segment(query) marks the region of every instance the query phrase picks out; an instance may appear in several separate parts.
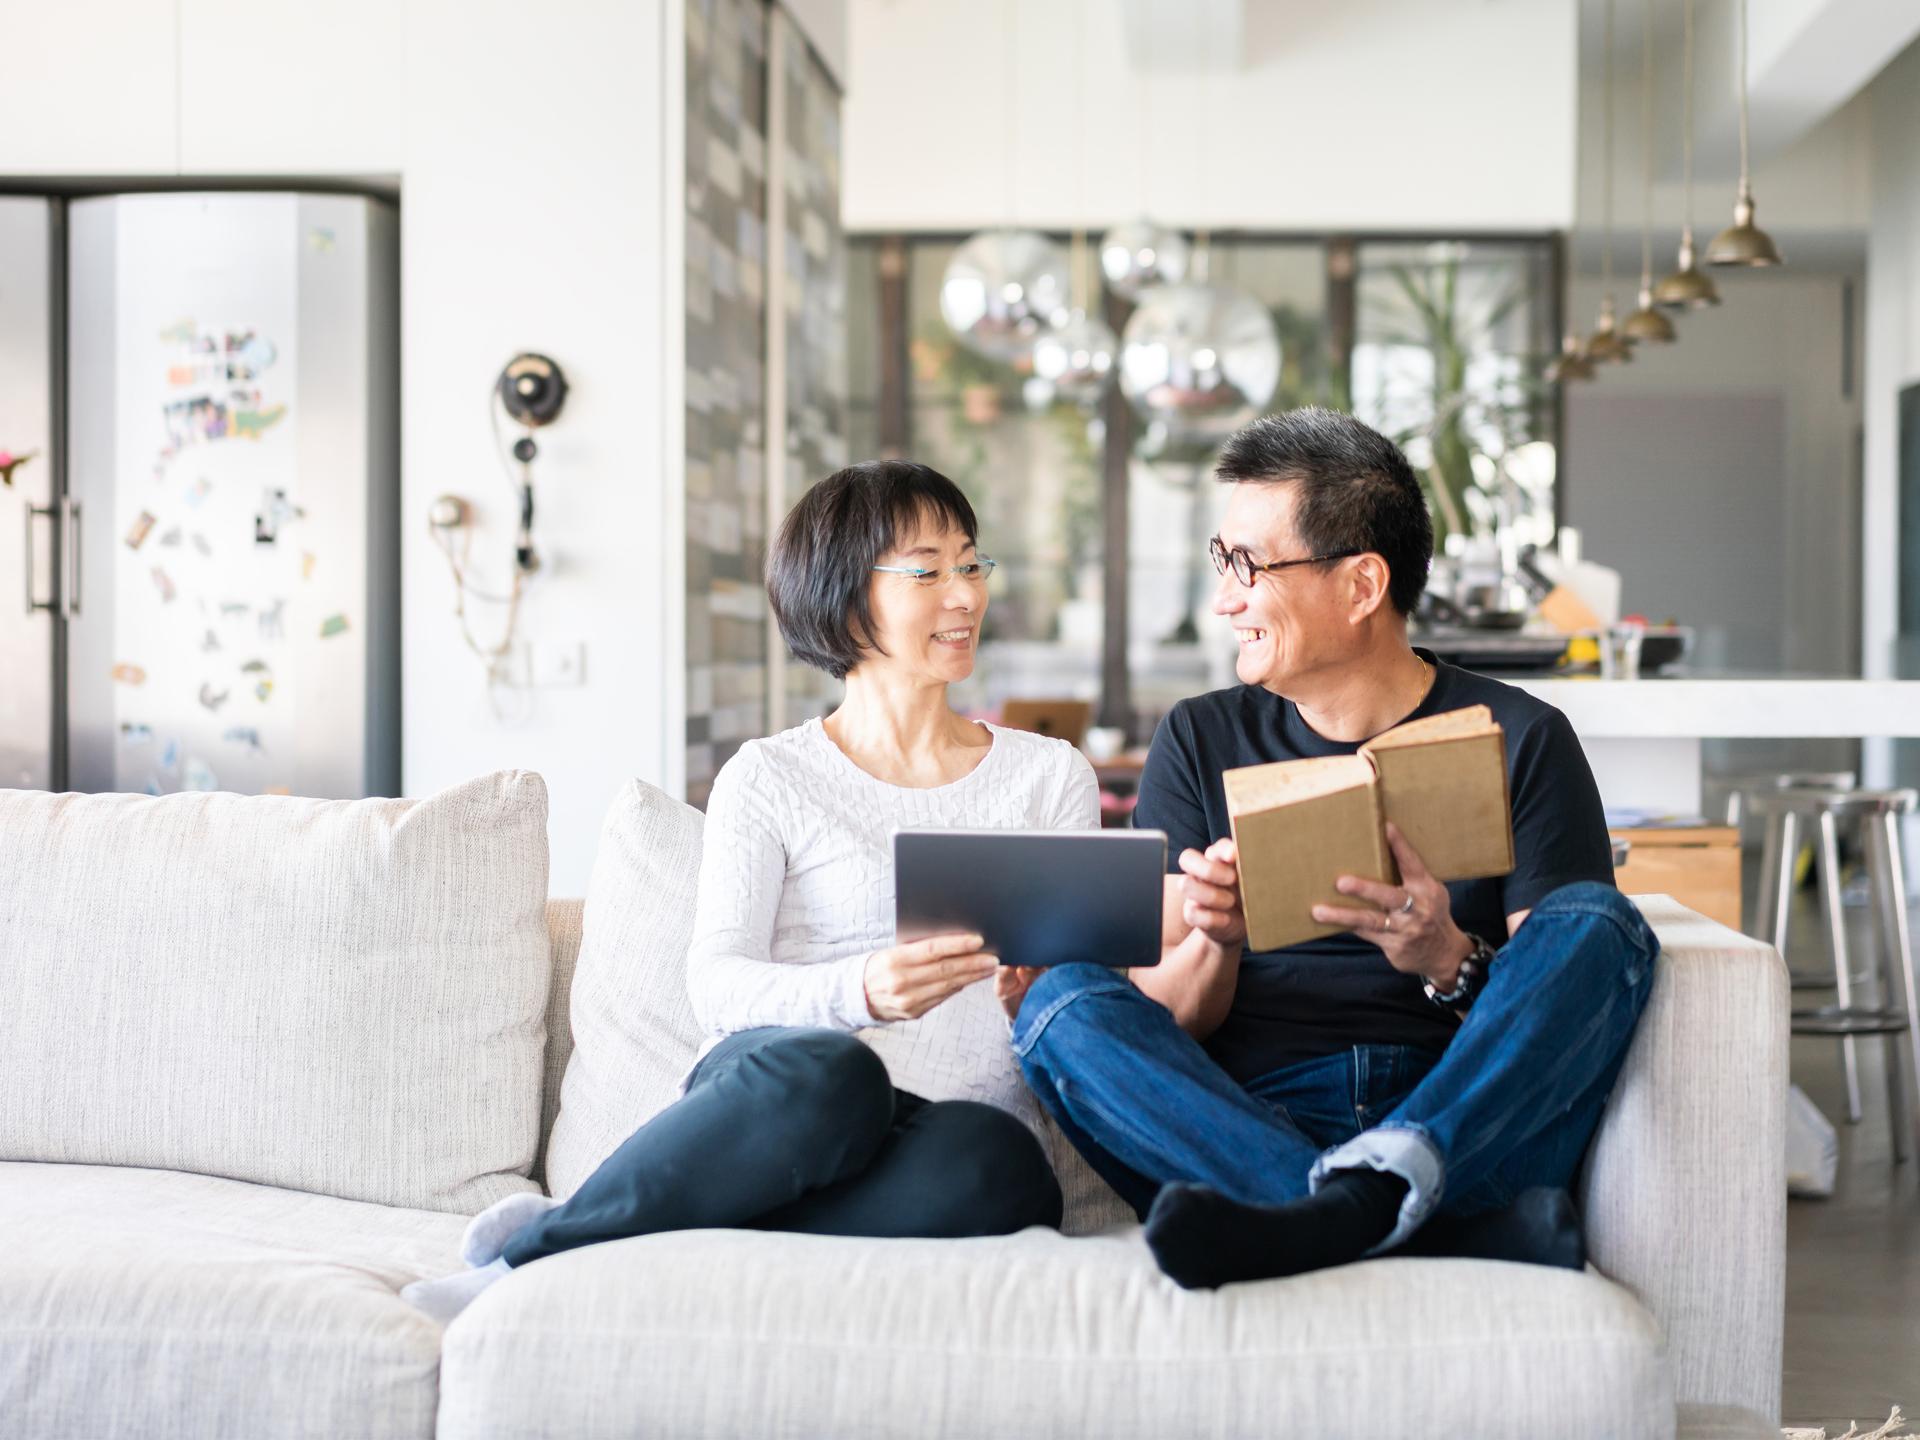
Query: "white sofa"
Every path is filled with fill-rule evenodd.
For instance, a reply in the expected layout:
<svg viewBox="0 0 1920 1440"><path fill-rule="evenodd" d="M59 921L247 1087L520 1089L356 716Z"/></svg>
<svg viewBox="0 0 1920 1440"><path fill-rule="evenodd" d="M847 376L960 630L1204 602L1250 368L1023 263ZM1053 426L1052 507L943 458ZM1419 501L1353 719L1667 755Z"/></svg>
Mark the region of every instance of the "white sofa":
<svg viewBox="0 0 1920 1440"><path fill-rule="evenodd" d="M537 776L509 771L420 801L325 802L217 795L76 797L0 791L0 1429L11 1440L140 1437L1057 1436L1766 1436L1777 1422L1784 1265L1785 980L1775 953L1660 898L1643 902L1664 946L1652 1001L1580 1183L1594 1265L1586 1274L1462 1260L1391 1260L1209 1293L1181 1291L1157 1273L1130 1215L1066 1146L1054 1147L1069 1201L1066 1231L954 1242L876 1241L712 1231L639 1238L554 1257L508 1275L443 1332L397 1298L406 1282L454 1270L466 1214L543 1176L563 1196L671 1092L695 1042L681 982L700 817L636 781L614 801L586 903L546 900L545 791Z"/></svg>

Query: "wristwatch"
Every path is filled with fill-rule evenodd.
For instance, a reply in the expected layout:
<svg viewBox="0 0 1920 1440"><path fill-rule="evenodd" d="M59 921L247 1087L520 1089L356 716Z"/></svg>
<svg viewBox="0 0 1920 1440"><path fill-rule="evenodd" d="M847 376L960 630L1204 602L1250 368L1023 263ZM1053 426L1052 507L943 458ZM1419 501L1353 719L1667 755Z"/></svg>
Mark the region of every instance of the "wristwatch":
<svg viewBox="0 0 1920 1440"><path fill-rule="evenodd" d="M1477 935L1467 934L1474 947L1461 963L1454 987L1451 991L1441 992L1429 978L1423 978L1423 989L1428 999L1436 1005L1458 1012L1466 1010L1482 985L1496 955L1494 948Z"/></svg>

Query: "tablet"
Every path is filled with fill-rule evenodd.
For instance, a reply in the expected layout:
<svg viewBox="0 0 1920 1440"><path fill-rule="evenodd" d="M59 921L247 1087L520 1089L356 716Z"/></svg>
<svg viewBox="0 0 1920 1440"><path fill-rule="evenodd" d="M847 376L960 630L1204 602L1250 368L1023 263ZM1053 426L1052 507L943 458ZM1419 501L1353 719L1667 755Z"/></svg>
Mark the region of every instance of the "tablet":
<svg viewBox="0 0 1920 1440"><path fill-rule="evenodd" d="M893 835L897 944L955 932L982 934L986 948L1008 965L1047 966L1085 961L1118 968L1147 967L1159 963L1167 837L1160 831L903 830Z"/></svg>

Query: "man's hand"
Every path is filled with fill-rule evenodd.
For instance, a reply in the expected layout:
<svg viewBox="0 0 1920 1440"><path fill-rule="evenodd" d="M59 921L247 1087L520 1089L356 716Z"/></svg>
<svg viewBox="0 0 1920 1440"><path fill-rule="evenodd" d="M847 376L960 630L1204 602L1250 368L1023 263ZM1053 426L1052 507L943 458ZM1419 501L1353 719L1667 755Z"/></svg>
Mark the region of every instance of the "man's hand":
<svg viewBox="0 0 1920 1440"><path fill-rule="evenodd" d="M1459 967L1473 947L1465 934L1452 921L1448 890L1432 876L1395 824L1388 823L1385 830L1403 879L1399 887L1361 877L1342 875L1335 884L1339 892L1371 902L1378 910L1318 905L1311 912L1317 923L1350 927L1359 937L1379 947L1394 969L1429 980L1441 991L1451 991L1458 983Z"/></svg>
<svg viewBox="0 0 1920 1440"><path fill-rule="evenodd" d="M1178 901L1181 925L1188 929L1197 930L1222 947L1237 947L1245 944L1246 924L1240 895L1235 842L1229 838L1216 841L1204 853L1190 848L1180 854L1179 865L1184 874L1177 888L1169 887L1169 902Z"/></svg>
<svg viewBox="0 0 1920 1440"><path fill-rule="evenodd" d="M995 993L1010 1021L1016 1018L1029 988L1043 971L1037 967L1001 966L995 978Z"/></svg>

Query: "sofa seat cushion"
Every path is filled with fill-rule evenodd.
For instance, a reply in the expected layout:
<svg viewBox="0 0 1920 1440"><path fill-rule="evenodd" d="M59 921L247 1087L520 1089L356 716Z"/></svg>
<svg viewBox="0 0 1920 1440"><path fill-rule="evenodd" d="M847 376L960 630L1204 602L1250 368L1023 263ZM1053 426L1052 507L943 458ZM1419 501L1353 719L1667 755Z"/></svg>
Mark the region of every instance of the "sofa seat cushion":
<svg viewBox="0 0 1920 1440"><path fill-rule="evenodd" d="M184 1173L84 1165L0 1163L0 1213L8 1226L0 1260L0 1429L12 1440L125 1435L151 1440L257 1440L261 1436L372 1440L433 1435L441 1329L398 1298L401 1285L457 1269L464 1216L395 1208Z"/></svg>
<svg viewBox="0 0 1920 1440"><path fill-rule="evenodd" d="M955 1241L878 1240L711 1230L635 1238L552 1256L504 1277L447 1328L442 1359L441 1439L642 1436L1063 1436L1368 1436L1435 1433L1478 1437L1671 1436L1675 1410L1663 1339L1634 1297L1598 1275L1488 1262L1395 1259L1213 1292L1183 1292L1158 1273L1136 1225L1073 1240L1040 1228L1001 1238Z"/></svg>

